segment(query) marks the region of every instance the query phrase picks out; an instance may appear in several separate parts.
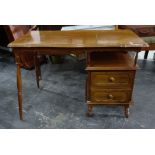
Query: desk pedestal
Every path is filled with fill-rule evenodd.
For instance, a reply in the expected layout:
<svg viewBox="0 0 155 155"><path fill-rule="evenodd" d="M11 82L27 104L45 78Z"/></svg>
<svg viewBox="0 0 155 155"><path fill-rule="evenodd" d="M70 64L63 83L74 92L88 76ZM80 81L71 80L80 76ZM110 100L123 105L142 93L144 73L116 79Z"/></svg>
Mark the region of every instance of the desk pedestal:
<svg viewBox="0 0 155 155"><path fill-rule="evenodd" d="M92 117L93 113L92 112L93 106L98 105L107 105L124 106L124 108L125 116L128 117L129 113L129 107L132 102L132 94L134 82L135 74L136 67L135 66L134 60L130 57L126 51L122 52L95 52L89 53L87 58L88 62L86 70L88 71L88 76L86 90L86 100L88 107L88 111L87 115Z"/></svg>

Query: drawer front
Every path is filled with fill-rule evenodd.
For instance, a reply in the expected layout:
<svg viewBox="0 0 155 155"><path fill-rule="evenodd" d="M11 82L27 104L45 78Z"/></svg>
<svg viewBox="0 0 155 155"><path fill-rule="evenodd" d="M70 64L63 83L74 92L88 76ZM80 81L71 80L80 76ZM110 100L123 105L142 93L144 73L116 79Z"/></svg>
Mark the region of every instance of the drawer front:
<svg viewBox="0 0 155 155"><path fill-rule="evenodd" d="M103 103L111 103L115 104L120 103L127 103L131 101L131 94L132 94L130 90L116 90L118 91L114 90L91 90L91 97L90 97L92 102Z"/></svg>
<svg viewBox="0 0 155 155"><path fill-rule="evenodd" d="M108 72L91 72L91 86L98 87L109 88L113 89L114 88L131 88L133 84L134 77L135 71L131 71L113 72L109 71L111 72L106 71Z"/></svg>

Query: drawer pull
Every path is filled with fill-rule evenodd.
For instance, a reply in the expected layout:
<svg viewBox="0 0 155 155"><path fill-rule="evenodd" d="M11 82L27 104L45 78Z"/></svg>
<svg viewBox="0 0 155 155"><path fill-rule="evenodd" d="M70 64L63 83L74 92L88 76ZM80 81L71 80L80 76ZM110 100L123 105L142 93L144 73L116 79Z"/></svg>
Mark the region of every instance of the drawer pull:
<svg viewBox="0 0 155 155"><path fill-rule="evenodd" d="M115 78L114 77L110 77L109 80L110 82L114 82L115 80Z"/></svg>
<svg viewBox="0 0 155 155"><path fill-rule="evenodd" d="M111 94L109 94L108 97L108 99L113 99L113 95Z"/></svg>

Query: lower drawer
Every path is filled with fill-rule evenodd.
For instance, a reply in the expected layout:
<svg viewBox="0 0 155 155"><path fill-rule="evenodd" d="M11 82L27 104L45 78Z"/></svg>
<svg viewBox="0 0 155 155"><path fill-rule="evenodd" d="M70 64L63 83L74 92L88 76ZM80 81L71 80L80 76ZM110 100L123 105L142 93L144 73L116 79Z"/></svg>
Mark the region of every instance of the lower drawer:
<svg viewBox="0 0 155 155"><path fill-rule="evenodd" d="M130 90L98 90L94 89L96 90L91 90L90 97L91 102L104 103L112 103L114 104L117 103L115 104L120 103L127 103L131 101L131 98L132 94Z"/></svg>

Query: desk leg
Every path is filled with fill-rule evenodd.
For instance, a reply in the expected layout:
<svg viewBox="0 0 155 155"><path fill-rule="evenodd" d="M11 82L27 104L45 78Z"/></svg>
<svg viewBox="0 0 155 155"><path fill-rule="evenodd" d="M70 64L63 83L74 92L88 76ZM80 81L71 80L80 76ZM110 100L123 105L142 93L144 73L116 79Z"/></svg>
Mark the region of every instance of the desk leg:
<svg viewBox="0 0 155 155"><path fill-rule="evenodd" d="M40 56L38 54L37 57L38 67L37 65L38 69L39 75L39 80L42 80L41 69L40 60L39 62Z"/></svg>
<svg viewBox="0 0 155 155"><path fill-rule="evenodd" d="M129 105L125 105L124 108L125 117L128 118L129 116Z"/></svg>
<svg viewBox="0 0 155 155"><path fill-rule="evenodd" d="M134 65L136 66L138 58L138 52L136 52L135 60L134 61Z"/></svg>
<svg viewBox="0 0 155 155"><path fill-rule="evenodd" d="M37 87L40 88L39 81L40 79L41 81L41 73L40 68L39 59L36 53L34 56L34 59L35 69L36 75Z"/></svg>
<svg viewBox="0 0 155 155"><path fill-rule="evenodd" d="M94 115L92 111L93 107L94 106L90 104L86 105L88 106L88 112L85 114L89 117L92 117Z"/></svg>
<svg viewBox="0 0 155 155"><path fill-rule="evenodd" d="M19 59L20 59L19 56L16 56L16 58L17 64L16 62L17 66L17 84L18 94L18 98L19 112L20 120L23 120L22 103L22 86L21 73L21 69Z"/></svg>

